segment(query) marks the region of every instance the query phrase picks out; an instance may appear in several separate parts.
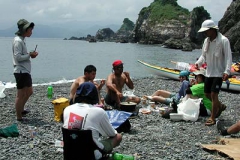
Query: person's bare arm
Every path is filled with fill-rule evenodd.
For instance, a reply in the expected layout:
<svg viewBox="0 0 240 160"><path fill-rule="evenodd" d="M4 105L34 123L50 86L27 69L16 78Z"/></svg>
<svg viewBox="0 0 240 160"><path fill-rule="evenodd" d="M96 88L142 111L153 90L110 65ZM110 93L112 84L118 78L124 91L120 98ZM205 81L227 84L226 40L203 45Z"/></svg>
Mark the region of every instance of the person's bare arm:
<svg viewBox="0 0 240 160"><path fill-rule="evenodd" d="M77 78L72 84L70 90L70 99L74 98L78 87L83 83L84 83L84 79L81 77L79 78Z"/></svg>
<svg viewBox="0 0 240 160"><path fill-rule="evenodd" d="M134 85L130 77L130 76L129 72L123 72L123 73L125 76L126 77L126 81L125 81L127 86L131 89L135 88L134 87Z"/></svg>
<svg viewBox="0 0 240 160"><path fill-rule="evenodd" d="M116 85L113 85L113 78L112 74L108 76L107 79L106 85L109 91L110 90L114 92L117 93L119 92L117 88L116 89Z"/></svg>
<svg viewBox="0 0 240 160"><path fill-rule="evenodd" d="M76 91L78 87L78 83L74 82L73 82L70 89L70 99L73 99L75 95Z"/></svg>

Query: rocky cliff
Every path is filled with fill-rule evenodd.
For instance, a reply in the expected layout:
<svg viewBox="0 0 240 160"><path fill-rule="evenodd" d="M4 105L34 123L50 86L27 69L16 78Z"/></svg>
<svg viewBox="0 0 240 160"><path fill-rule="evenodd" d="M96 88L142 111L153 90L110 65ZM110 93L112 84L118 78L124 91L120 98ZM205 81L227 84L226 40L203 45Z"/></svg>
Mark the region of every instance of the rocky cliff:
<svg viewBox="0 0 240 160"><path fill-rule="evenodd" d="M165 47L177 49L187 50L191 50L199 47L198 45L202 42L203 36L197 34L197 30L200 28L201 24L205 19L209 19L210 17L209 13L202 7L197 7L191 12L184 8L183 8L177 4L177 0L156 0L148 6L150 7L146 7L141 10L132 35L132 41L145 44L164 44Z"/></svg>
<svg viewBox="0 0 240 160"><path fill-rule="evenodd" d="M115 39L119 41L120 42L125 43L129 41L129 38L132 33L133 30L135 25L132 21L127 18L126 17L123 21L123 23L120 28L115 34Z"/></svg>
<svg viewBox="0 0 240 160"><path fill-rule="evenodd" d="M114 31L109 28L102 28L104 29L99 29L96 34L95 37L98 41L104 41L102 40L107 41L111 41L113 38L115 33L114 32Z"/></svg>
<svg viewBox="0 0 240 160"><path fill-rule="evenodd" d="M228 8L223 17L219 22L218 24L219 28L219 31L227 37L229 37L228 38L230 42L232 51L235 52L240 52L240 15L240 0L233 0L231 4Z"/></svg>

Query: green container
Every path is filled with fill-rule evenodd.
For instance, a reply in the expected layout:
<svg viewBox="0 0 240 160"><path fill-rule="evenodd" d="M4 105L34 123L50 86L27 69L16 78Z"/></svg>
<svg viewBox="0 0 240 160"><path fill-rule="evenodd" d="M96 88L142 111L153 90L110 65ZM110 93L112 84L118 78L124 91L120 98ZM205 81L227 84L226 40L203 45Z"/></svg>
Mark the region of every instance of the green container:
<svg viewBox="0 0 240 160"><path fill-rule="evenodd" d="M47 91L47 95L49 99L51 99L53 95L53 87L52 86L48 86Z"/></svg>
<svg viewBox="0 0 240 160"><path fill-rule="evenodd" d="M113 156L113 160L134 160L134 156L130 155L126 155L118 153L115 153Z"/></svg>
<svg viewBox="0 0 240 160"><path fill-rule="evenodd" d="M48 95L52 95L53 93L53 87L52 86L48 86L47 91L47 92Z"/></svg>
<svg viewBox="0 0 240 160"><path fill-rule="evenodd" d="M122 154L116 153L113 155L113 160L122 160L123 156Z"/></svg>
<svg viewBox="0 0 240 160"><path fill-rule="evenodd" d="M122 160L134 160L134 156L130 155L123 155L123 156Z"/></svg>

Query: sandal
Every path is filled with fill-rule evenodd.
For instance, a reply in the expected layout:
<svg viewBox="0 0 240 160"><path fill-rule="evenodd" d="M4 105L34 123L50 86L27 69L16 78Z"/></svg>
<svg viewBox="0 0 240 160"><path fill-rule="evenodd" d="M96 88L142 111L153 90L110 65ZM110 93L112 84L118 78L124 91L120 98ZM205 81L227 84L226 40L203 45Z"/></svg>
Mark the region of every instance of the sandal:
<svg viewBox="0 0 240 160"><path fill-rule="evenodd" d="M23 111L22 114L24 116L29 113L30 113L30 110L27 109Z"/></svg>
<svg viewBox="0 0 240 160"><path fill-rule="evenodd" d="M226 105L222 104L221 103L221 108L219 110L216 115L216 117L217 119L226 108Z"/></svg>
<svg viewBox="0 0 240 160"><path fill-rule="evenodd" d="M210 126L216 124L216 121L210 118L206 121L205 125L208 126Z"/></svg>

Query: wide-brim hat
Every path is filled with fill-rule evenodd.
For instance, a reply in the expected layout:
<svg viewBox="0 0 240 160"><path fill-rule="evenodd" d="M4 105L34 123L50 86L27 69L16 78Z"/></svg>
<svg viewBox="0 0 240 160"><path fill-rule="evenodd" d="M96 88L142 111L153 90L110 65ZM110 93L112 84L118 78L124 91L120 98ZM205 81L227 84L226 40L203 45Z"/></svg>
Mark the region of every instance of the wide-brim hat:
<svg viewBox="0 0 240 160"><path fill-rule="evenodd" d="M216 26L213 20L206 20L202 23L201 27L198 32L203 32L209 30L211 28L213 28L217 30L219 29L217 25Z"/></svg>
<svg viewBox="0 0 240 160"><path fill-rule="evenodd" d="M205 69L201 69L199 70L198 70L192 73L196 76L198 75L202 75L205 76L206 72L206 70Z"/></svg>
<svg viewBox="0 0 240 160"><path fill-rule="evenodd" d="M91 101L91 104L95 104L98 103L99 100L98 93L96 86L91 82L85 82L81 84L77 89L76 94L78 98L78 100L84 100L88 99L86 100Z"/></svg>
<svg viewBox="0 0 240 160"><path fill-rule="evenodd" d="M27 28L32 27L33 28L35 24L32 22L28 22L28 21L24 19L20 19L17 23L18 28L19 30L14 34L21 35L25 33Z"/></svg>

